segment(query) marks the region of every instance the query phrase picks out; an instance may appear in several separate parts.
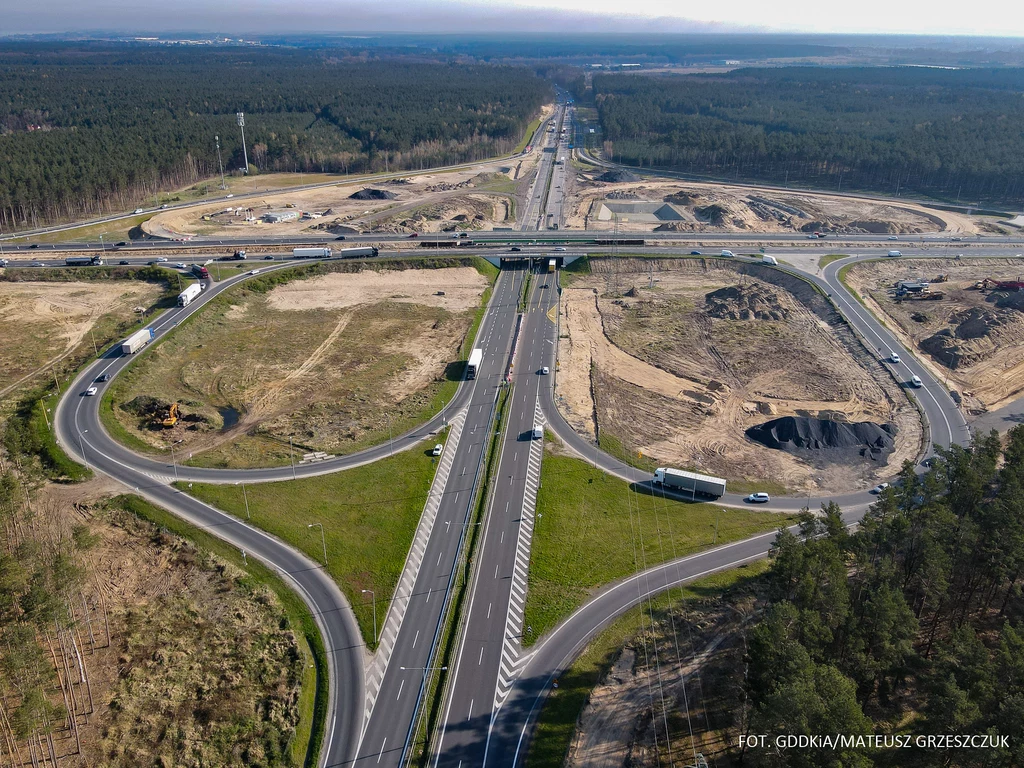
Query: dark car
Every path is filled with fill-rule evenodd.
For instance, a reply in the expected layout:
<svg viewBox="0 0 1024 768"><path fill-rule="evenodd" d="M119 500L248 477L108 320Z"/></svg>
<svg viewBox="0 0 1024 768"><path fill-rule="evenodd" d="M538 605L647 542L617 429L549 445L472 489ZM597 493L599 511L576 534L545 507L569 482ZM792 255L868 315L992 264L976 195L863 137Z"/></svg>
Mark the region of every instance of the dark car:
<svg viewBox="0 0 1024 768"><path fill-rule="evenodd" d="M98 382L106 382L110 380L112 375L105 373L101 375L95 380Z"/></svg>
<svg viewBox="0 0 1024 768"><path fill-rule="evenodd" d="M522 249L519 247L512 247L510 250L513 252L520 252Z"/></svg>
<svg viewBox="0 0 1024 768"><path fill-rule="evenodd" d="M336 241L342 241L346 240L346 236L344 235L340 235L335 238Z"/></svg>
<svg viewBox="0 0 1024 768"><path fill-rule="evenodd" d="M416 238L418 237L418 233L414 232L413 233L409 235L409 239Z"/></svg>
<svg viewBox="0 0 1024 768"><path fill-rule="evenodd" d="M129 246L129 242L125 241L121 241L117 243L115 247L125 247Z"/></svg>
<svg viewBox="0 0 1024 768"><path fill-rule="evenodd" d="M698 256L702 256L702 252L698 250L691 250L690 255Z"/></svg>
<svg viewBox="0 0 1024 768"><path fill-rule="evenodd" d="M33 243L28 247L31 249L37 249L40 247L38 243Z"/></svg>
<svg viewBox="0 0 1024 768"><path fill-rule="evenodd" d="M119 265L129 265L129 261L125 260L120 260L119 263Z"/></svg>
<svg viewBox="0 0 1024 768"><path fill-rule="evenodd" d="M265 261L266 260L273 260L275 256L271 255L267 255L263 257Z"/></svg>

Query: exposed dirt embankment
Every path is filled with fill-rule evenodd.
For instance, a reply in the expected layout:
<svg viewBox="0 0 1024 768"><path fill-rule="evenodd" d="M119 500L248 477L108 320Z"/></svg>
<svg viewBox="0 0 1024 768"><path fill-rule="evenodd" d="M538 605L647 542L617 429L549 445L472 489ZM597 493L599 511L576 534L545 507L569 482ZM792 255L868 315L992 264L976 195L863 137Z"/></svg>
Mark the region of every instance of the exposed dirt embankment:
<svg viewBox="0 0 1024 768"><path fill-rule="evenodd" d="M893 472L866 457L789 455L749 440L744 431L771 418L789 416L849 423L895 424L896 438L890 468L916 456L922 431L916 410L877 360L867 353L828 300L807 283L786 273L757 265L713 259L655 260L592 260L592 275L573 279L564 292L557 393L563 413L575 428L591 436L611 437L631 456L641 455L668 464L694 468L753 483L770 478L789 488L840 490L857 487Z"/></svg>

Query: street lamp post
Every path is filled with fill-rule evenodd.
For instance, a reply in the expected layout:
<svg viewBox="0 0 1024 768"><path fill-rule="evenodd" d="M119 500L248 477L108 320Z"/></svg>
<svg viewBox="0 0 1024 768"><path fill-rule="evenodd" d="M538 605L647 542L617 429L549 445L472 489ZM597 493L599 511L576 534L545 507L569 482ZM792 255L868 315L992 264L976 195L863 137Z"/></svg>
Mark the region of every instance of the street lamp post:
<svg viewBox="0 0 1024 768"><path fill-rule="evenodd" d="M87 469L91 470L87 457L84 446L83 434L88 432L88 429L85 430L79 431L80 447L82 453L82 457Z"/></svg>
<svg viewBox="0 0 1024 768"><path fill-rule="evenodd" d="M315 523L311 524L307 524L307 528L319 527L321 532L322 538L323 551L324 561L324 566L327 567L327 554L325 536L323 525L320 523Z"/></svg>
<svg viewBox="0 0 1024 768"><path fill-rule="evenodd" d="M249 165L247 157L247 152L244 134L244 126L245 124L243 111L236 113L237 123L240 129L243 146L243 152L245 164L245 173L249 175Z"/></svg>
<svg viewBox="0 0 1024 768"><path fill-rule="evenodd" d="M236 483L236 485L240 484L242 489L245 508L247 519L251 520L246 491L243 481L242 483Z"/></svg>
<svg viewBox="0 0 1024 768"><path fill-rule="evenodd" d="M361 592L371 594L373 615L374 637L374 641L376 644L378 635L377 626L377 621L375 603L375 594L374 590L362 589Z"/></svg>
<svg viewBox="0 0 1024 768"><path fill-rule="evenodd" d="M219 135L215 135L215 139L219 165L222 178L222 182L221 187L222 190L227 188L224 175L223 166L221 155L221 151L219 141Z"/></svg>
<svg viewBox="0 0 1024 768"><path fill-rule="evenodd" d="M176 467L176 463L174 455L174 445L181 443L184 439L179 439L181 440L173 441L170 445L170 452L171 454L173 471L174 471L175 482L178 482L178 475Z"/></svg>

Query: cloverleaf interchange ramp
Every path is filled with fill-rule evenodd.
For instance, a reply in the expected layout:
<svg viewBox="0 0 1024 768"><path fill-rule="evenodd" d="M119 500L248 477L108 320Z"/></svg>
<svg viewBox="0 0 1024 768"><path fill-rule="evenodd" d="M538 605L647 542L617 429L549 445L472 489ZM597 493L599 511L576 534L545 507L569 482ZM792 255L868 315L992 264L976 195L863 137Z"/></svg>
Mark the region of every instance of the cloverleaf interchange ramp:
<svg viewBox="0 0 1024 768"><path fill-rule="evenodd" d="M369 709L364 684L364 647L345 599L319 566L273 538L170 487L176 473L181 482L268 482L339 471L390 455L389 444L312 465L251 470L225 470L181 467L133 454L106 435L98 416L99 398L78 398L82 383L103 373L116 374L132 361L113 352L87 367L61 400L55 419L60 444L70 453L164 507L260 558L281 573L310 606L327 645L331 690L322 764L401 765L423 699L425 674L437 663L435 641L446 614L453 570L463 548L496 399L503 381L525 280L530 279L498 469L479 549L474 555L472 586L442 709L444 716L433 744L433 765L520 765L539 706L553 679L599 629L643 598L698 576L765 556L773 537L767 534L667 563L606 588L528 652L522 653L516 612L521 610L539 462L539 442L519 439L542 421L567 446L599 468L630 483L648 484L650 475L613 459L574 432L559 414L551 396L555 377L536 374L543 365L556 371L554 344L557 339L557 274L527 273L528 257L500 274L476 342L486 352L478 379L464 383L443 413L394 440L395 451L412 448L464 410L465 418L428 537L419 554L420 570L406 598L405 612L393 637ZM963 418L945 390L838 281L838 270L859 256L829 264L820 276L798 273L827 293L868 348L881 355L898 350L905 355L904 370L919 376L925 384L916 394L936 445L964 444L969 437ZM193 305L168 311L153 323L157 342L217 294L244 279L243 275L212 286ZM871 497L864 492L832 497L855 523ZM791 512L829 499L774 499L771 508ZM735 506L740 498L729 495L721 503Z"/></svg>

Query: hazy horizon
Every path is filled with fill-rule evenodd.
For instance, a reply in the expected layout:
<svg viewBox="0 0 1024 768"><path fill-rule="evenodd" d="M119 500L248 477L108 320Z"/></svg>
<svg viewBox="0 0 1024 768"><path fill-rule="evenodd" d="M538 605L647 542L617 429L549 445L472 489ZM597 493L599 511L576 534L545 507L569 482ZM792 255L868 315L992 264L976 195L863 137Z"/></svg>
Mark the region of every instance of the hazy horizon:
<svg viewBox="0 0 1024 768"><path fill-rule="evenodd" d="M166 3L153 0L137 0L130 4L109 0L75 3L64 0L44 0L33 5L0 0L4 36L31 34L81 34L164 35L190 33L240 35L377 33L466 34L537 33L580 34L610 33L685 34L744 33L852 34L1024 38L1024 15L1000 16L1005 4L991 0L980 0L968 7L947 2L935 3L923 14L918 3L863 0L854 20L844 6L824 6L811 0L791 0L782 6L749 0L736 0L727 7L711 5L683 5L667 0L648 0L640 13L621 13L622 0L552 0L543 6L511 0L426 2L414 0L371 6L346 0L308 0L299 7L276 0L186 0L174 4L171 14Z"/></svg>

